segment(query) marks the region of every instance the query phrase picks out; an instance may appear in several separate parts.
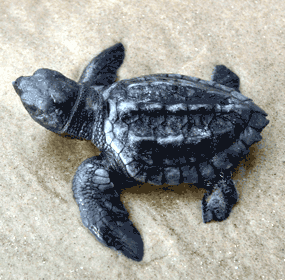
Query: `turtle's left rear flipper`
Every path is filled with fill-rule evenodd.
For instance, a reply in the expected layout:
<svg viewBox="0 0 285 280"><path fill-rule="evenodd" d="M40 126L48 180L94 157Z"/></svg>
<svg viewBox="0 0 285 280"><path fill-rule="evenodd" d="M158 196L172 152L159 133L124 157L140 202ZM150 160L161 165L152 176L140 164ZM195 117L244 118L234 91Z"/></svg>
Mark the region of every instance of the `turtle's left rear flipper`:
<svg viewBox="0 0 285 280"><path fill-rule="evenodd" d="M122 252L127 257L137 261L141 261L143 257L143 242L138 230L134 227L132 223L128 218L128 212L120 201L120 197L109 178L108 165L100 156L98 157L93 157L86 160L80 165L73 179L73 189L74 195L80 210L81 218L83 223L100 242L106 246Z"/></svg>
<svg viewBox="0 0 285 280"><path fill-rule="evenodd" d="M204 224L213 220L218 221L222 221L226 219L229 215L234 205L238 199L238 194L233 181L229 175L223 178L216 182L213 186L212 193L206 193L202 200L202 215Z"/></svg>

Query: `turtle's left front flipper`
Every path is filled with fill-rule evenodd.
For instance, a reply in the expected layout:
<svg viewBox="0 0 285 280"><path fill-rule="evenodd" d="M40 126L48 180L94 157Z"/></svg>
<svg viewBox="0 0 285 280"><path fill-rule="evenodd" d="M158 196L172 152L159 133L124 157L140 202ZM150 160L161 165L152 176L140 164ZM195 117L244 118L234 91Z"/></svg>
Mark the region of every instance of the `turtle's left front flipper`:
<svg viewBox="0 0 285 280"><path fill-rule="evenodd" d="M84 70L80 78L78 83L87 86L94 86L109 85L115 82L117 76L116 72L123 62L125 54L124 46L120 43L118 43L113 46L107 49L102 52L91 61Z"/></svg>
<svg viewBox="0 0 285 280"><path fill-rule="evenodd" d="M204 224L213 220L218 221L222 221L226 219L229 215L234 205L238 199L238 194L233 181L231 178L230 173L226 176L222 175L222 178L213 185L212 193L208 192L205 194L202 200L202 215Z"/></svg>
<svg viewBox="0 0 285 280"><path fill-rule="evenodd" d="M120 196L115 189L113 184L110 180L109 175L109 164L100 156L98 157L93 157L86 160L80 165L73 179L73 188L74 196L79 207L82 221L83 223L97 239L99 241L104 245L115 250L121 251L125 256L136 261L141 261L143 256L143 242L138 230L134 227L132 222L128 218L129 215L127 211L120 200Z"/></svg>

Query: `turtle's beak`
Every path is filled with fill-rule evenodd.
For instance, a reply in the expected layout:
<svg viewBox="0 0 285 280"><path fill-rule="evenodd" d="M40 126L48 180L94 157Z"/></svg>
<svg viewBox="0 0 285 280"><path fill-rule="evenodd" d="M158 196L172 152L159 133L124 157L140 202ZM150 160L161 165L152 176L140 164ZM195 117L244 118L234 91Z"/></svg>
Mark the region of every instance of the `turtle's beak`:
<svg viewBox="0 0 285 280"><path fill-rule="evenodd" d="M16 81L13 81L12 84L16 92L19 96L20 98L22 94L22 90L20 89L20 85L21 79L24 77L18 77L20 78L16 79Z"/></svg>

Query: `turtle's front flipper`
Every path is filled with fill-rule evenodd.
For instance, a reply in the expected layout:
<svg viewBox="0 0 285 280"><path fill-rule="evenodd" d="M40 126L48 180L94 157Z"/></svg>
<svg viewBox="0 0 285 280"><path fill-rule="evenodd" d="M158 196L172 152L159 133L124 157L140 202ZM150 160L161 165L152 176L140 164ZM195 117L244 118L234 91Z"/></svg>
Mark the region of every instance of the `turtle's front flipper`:
<svg viewBox="0 0 285 280"><path fill-rule="evenodd" d="M116 72L123 62L124 56L124 47L120 42L102 52L91 61L84 70L79 80L78 84L85 84L86 86L105 85L109 85L116 81Z"/></svg>
<svg viewBox="0 0 285 280"><path fill-rule="evenodd" d="M225 176L215 184L214 184L212 193L207 192L204 196L202 202L202 215L204 224L213 220L218 221L222 221L226 219L229 215L233 206L237 202L238 194L233 181L229 175L225 177Z"/></svg>
<svg viewBox="0 0 285 280"><path fill-rule="evenodd" d="M109 167L107 162L99 156L100 157L93 157L86 160L80 165L73 179L73 189L74 195L80 210L81 218L83 223L100 242L106 246L122 252L127 257L137 261L141 261L143 256L143 242L139 233L128 218L128 212L120 201L120 197L115 189L113 184L110 180L108 171Z"/></svg>
<svg viewBox="0 0 285 280"><path fill-rule="evenodd" d="M218 83L234 89L234 90L239 91L239 87L240 83L239 77L233 72L225 66L223 65L219 65L215 66L212 76L212 80Z"/></svg>

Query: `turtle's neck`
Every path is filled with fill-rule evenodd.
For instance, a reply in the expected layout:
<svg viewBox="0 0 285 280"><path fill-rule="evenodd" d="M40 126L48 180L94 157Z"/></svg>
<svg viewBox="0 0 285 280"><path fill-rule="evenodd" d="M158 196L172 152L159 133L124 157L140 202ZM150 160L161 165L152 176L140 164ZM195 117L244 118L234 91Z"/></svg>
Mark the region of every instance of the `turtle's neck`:
<svg viewBox="0 0 285 280"><path fill-rule="evenodd" d="M94 127L100 118L100 114L102 114L102 99L93 87L85 87L84 85L80 85L80 91L78 99L75 104L72 110L71 116L68 122L62 132L62 134L67 134L76 138L88 140L91 140L93 132Z"/></svg>

